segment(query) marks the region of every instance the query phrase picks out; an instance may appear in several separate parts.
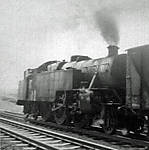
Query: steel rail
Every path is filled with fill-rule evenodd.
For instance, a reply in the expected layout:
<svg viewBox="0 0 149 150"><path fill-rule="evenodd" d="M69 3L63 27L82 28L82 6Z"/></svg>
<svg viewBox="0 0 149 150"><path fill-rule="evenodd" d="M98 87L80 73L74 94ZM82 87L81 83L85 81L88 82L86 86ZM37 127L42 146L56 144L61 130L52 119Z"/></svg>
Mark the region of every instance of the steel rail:
<svg viewBox="0 0 149 150"><path fill-rule="evenodd" d="M24 139L28 141L33 145L33 142L35 145L39 145L41 149L51 149L49 148L56 150L61 149L67 149L69 150L73 148L74 149L94 149L111 150L115 150L117 149L108 146L102 145L104 144L99 144L85 140L80 139L70 136L59 133L58 133L44 129L39 128L32 125L30 125L14 121L2 118L0 118L0 121L5 124L7 123L7 124L15 126L15 129L18 131L13 131L15 130L10 128L6 125L7 126L4 126L0 124L0 128L8 132L10 132L15 135L21 137L21 139ZM32 134L28 134L20 135L19 129L17 130L16 126L23 129L28 130L28 132L32 132ZM49 138L56 139L59 142L54 144L46 144L51 141L44 141L44 138L51 139ZM66 145L64 143L69 143L73 145L73 146L68 147L64 146L65 148L62 147L61 145ZM65 142L60 145L60 144L58 144L60 141L64 141ZM42 137L40 136L37 135L42 135ZM35 135L36 133L36 136L32 136ZM36 138L37 136L37 140Z"/></svg>
<svg viewBox="0 0 149 150"><path fill-rule="evenodd" d="M44 126L44 127L48 128L50 127L55 130L60 129L61 131L68 132L76 133L77 135L79 134L87 136L87 138L89 137L99 139L97 143L100 143L100 140L107 142L104 144L107 145L108 145L111 143L111 145L115 145L113 146L114 148L116 144L117 145L124 147L122 146L126 147L125 146L134 148L134 147L138 148L139 147L149 147L149 143L148 139L144 136L141 135L141 138L137 138L139 137L132 134L132 135L125 137L127 136L122 136L118 134L114 135L107 135L101 132L89 129L83 129L79 130L75 128L70 126L66 126L58 125L54 123L50 122L45 122L37 120L28 119L28 121L39 126L37 127L41 127L40 128ZM10 117L11 118L7 117L10 119L14 119ZM9 115L9 112L6 113ZM14 112L14 116L15 118L15 114ZM16 119L15 119L15 120L19 121ZM110 143L108 144L106 144L106 143ZM98 140L94 141L95 142ZM23 114L22 115L23 117ZM5 118L5 115L4 116ZM130 146L127 146L128 145Z"/></svg>

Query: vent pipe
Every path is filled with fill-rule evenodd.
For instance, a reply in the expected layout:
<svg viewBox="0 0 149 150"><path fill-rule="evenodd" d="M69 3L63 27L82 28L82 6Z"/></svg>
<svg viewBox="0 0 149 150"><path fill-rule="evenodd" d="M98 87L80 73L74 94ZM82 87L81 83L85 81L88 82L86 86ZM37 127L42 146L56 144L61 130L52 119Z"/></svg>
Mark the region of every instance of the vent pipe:
<svg viewBox="0 0 149 150"><path fill-rule="evenodd" d="M114 45L110 45L106 48L108 48L108 56L113 56L118 55L118 51L119 47Z"/></svg>

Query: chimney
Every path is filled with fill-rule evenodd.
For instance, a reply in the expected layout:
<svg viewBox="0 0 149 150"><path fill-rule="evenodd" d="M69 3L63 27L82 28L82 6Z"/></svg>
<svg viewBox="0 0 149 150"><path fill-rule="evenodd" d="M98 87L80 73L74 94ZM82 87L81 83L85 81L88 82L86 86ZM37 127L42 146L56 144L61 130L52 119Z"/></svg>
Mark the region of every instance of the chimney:
<svg viewBox="0 0 149 150"><path fill-rule="evenodd" d="M113 56L118 55L118 51L119 47L114 45L110 45L106 48L108 48L108 56Z"/></svg>

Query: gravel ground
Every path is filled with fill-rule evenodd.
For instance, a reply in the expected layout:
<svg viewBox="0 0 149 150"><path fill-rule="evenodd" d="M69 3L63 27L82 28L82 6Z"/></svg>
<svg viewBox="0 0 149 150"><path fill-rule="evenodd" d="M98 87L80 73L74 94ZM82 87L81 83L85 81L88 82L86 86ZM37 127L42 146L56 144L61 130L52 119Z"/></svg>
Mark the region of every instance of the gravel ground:
<svg viewBox="0 0 149 150"><path fill-rule="evenodd" d="M23 111L23 107L21 106L16 105L16 100L13 98L8 98L4 97L6 98L1 97L0 100L0 110L13 112L22 113ZM24 150L21 148L16 147L13 145L11 145L13 144L9 142L11 141L8 141L2 138L0 138L0 149L9 150Z"/></svg>
<svg viewBox="0 0 149 150"><path fill-rule="evenodd" d="M12 143L5 138L0 138L0 150L23 150L23 147L19 147L15 146L16 145Z"/></svg>
<svg viewBox="0 0 149 150"><path fill-rule="evenodd" d="M16 105L15 101L9 100L4 99L0 98L0 110L2 110L14 112L19 113L23 113L23 107L21 106Z"/></svg>

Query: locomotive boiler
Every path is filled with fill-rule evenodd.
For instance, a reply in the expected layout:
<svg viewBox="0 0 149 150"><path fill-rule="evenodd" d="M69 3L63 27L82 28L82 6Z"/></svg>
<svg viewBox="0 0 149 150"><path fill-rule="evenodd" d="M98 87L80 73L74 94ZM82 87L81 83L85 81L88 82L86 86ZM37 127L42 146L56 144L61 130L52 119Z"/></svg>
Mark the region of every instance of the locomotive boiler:
<svg viewBox="0 0 149 150"><path fill-rule="evenodd" d="M108 48L109 52L108 57L96 59L85 60L77 62L77 58L76 57L76 61L70 62L63 65L62 69L66 70L68 68L74 68L80 70L81 70L81 72L86 74L85 79L86 81L90 82L96 71L97 73L96 80L93 85L94 88L107 87L125 87L125 80L122 80L125 78L126 70L125 68L126 64L126 54L118 55L118 47L116 46L109 46Z"/></svg>
<svg viewBox="0 0 149 150"><path fill-rule="evenodd" d="M111 134L118 128L123 128L128 131L141 132L143 131L145 122L148 120L149 96L148 87L149 83L148 79L149 71L147 67L149 55L149 46L147 45L127 50L127 54L118 54L118 47L111 44L108 48L108 56L103 58L96 59L92 59L87 56L82 56L78 55L72 56L70 62L60 61L50 61L34 69L29 69L24 72L24 80L20 81L19 86L18 98L17 105L24 105L24 112L28 118L29 117L36 119L41 115L43 120L55 122L58 124L65 124L74 125L78 127L94 126L103 128L106 133Z"/></svg>

